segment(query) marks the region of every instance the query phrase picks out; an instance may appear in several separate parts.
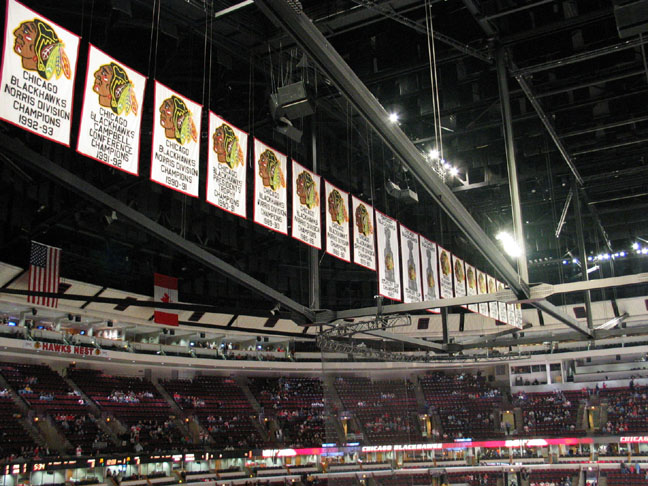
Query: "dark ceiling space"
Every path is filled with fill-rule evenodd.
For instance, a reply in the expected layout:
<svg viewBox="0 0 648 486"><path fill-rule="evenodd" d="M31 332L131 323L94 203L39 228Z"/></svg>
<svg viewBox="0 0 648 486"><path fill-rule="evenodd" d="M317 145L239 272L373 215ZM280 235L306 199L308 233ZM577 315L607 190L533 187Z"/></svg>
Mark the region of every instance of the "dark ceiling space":
<svg viewBox="0 0 648 486"><path fill-rule="evenodd" d="M581 265L571 261L579 255L573 201L558 239L554 235L575 177L582 181L576 191L583 207L585 247L588 256L627 252L625 257L600 261L590 279L648 271L648 256L638 256L631 250L633 242L648 245L648 190L648 44L648 1L618 2L616 8L636 8L634 19L647 18L632 31L619 30L613 0L390 0L302 0L303 10L388 111L398 113L401 128L421 151L426 152L435 144L435 119L432 113L431 69L426 31L426 4L430 9L434 31L444 156L459 171L458 177L448 176L447 183L489 236L513 227L496 63L497 55L506 60L530 282L560 283L581 279ZM238 2L198 0L23 0L24 4L82 36L71 144L75 145L88 42L149 77L144 114L139 178L122 173L3 122L0 131L213 254L304 305L309 305L309 248L291 238L268 231L252 222L250 196L246 221L206 204L202 187L200 199L189 198L149 181L153 78L196 101L280 151L311 168L315 141L318 173L329 180L489 273L496 273L331 83L302 53L293 40L252 4L210 21L212 15ZM244 313L246 309L271 309L274 303L191 260L105 208L57 184L36 168L4 150L0 151L0 260L26 268L31 239L63 248L61 276L148 295L152 292L153 271L180 277L180 299ZM371 305L376 291L376 274L319 252L321 308L340 309ZM276 132L268 100L275 88L301 79L308 83L317 113L293 123L305 133L299 143ZM418 204L394 199L384 188L388 179L418 192ZM555 137L542 122L533 103L546 115ZM631 296L645 288L620 289L618 296Z"/></svg>

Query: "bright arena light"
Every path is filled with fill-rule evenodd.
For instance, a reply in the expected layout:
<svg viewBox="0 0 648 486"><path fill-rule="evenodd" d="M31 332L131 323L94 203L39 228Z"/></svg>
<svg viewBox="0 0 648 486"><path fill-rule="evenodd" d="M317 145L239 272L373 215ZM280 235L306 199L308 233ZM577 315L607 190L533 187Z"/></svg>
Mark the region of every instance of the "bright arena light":
<svg viewBox="0 0 648 486"><path fill-rule="evenodd" d="M397 113L393 113L389 114L389 121L393 123L397 123L399 119L399 117Z"/></svg>
<svg viewBox="0 0 648 486"><path fill-rule="evenodd" d="M457 176L459 171L458 170L456 167L452 167L449 169L449 173L453 176Z"/></svg>
<svg viewBox="0 0 648 486"><path fill-rule="evenodd" d="M496 239L500 241L502 245L505 252L512 257L516 258L522 255L521 249L515 240L512 235L505 231L501 231L501 232L497 234Z"/></svg>
<svg viewBox="0 0 648 486"><path fill-rule="evenodd" d="M438 149L432 149L428 152L428 156L432 159L437 159L440 157L440 153Z"/></svg>

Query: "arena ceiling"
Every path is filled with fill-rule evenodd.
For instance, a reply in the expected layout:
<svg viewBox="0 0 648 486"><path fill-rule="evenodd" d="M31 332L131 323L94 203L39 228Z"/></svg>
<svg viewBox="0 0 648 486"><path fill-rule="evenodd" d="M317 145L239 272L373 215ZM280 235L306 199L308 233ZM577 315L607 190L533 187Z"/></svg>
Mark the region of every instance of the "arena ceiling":
<svg viewBox="0 0 648 486"><path fill-rule="evenodd" d="M555 236L566 201L577 192L581 204L586 255L619 254L618 258L600 259L590 279L648 272L647 258L631 250L634 243L648 247L648 70L645 44L648 24L639 13L648 11L647 1L615 2L608 0L456 0L326 1L291 2L305 14L388 112L399 113L399 128L423 154L434 146L435 138L426 11L429 7L434 31L444 156L459 172L445 183L488 236L513 227L496 60L502 58L508 73L515 150L530 283L563 283L582 279L576 219L572 200L559 238ZM109 1L25 0L28 5L130 66L210 108L248 132L310 167L315 138L317 173L489 273L502 275L428 192L371 121L365 119L338 86L276 18L269 19L265 1L241 6L238 2L186 0L113 0ZM305 307L312 307L309 266L314 260L319 268L318 308L340 310L374 305L376 274L320 252L314 256L307 246L213 207L204 202L168 190L149 181L149 158L142 155L139 178L121 173L2 122L0 218L0 247L3 261L25 268L31 239L62 248L62 276L104 287L150 295L153 271L179 277L181 300L222 308L226 313L270 312L278 300L251 290L244 280L226 278L210 261L210 255ZM277 132L268 101L277 88L302 79L309 87L315 115L292 121L304 133L300 143ZM106 196L179 236L173 243L112 209ZM593 292L593 299L645 295L645 285ZM389 180L418 193L418 203L395 198L386 190ZM151 108L144 115L141 153L150 154ZM582 299L581 293L552 297L556 304ZM78 83L83 83L85 47L81 48ZM144 106L153 105L150 84ZM79 180L99 190L77 188ZM637 13L627 26L628 8ZM188 247L205 251L200 259Z"/></svg>

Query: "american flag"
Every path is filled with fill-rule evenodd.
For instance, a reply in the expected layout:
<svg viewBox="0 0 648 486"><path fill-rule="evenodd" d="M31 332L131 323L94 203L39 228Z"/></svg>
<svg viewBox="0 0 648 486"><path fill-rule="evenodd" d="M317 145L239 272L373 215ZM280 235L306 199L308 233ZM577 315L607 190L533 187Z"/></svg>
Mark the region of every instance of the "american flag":
<svg viewBox="0 0 648 486"><path fill-rule="evenodd" d="M28 290L38 292L49 292L54 293L58 292L59 284L59 273L61 249L45 245L32 241L31 244L31 249ZM58 299L47 297L30 296L27 301L30 303L52 307L58 307Z"/></svg>

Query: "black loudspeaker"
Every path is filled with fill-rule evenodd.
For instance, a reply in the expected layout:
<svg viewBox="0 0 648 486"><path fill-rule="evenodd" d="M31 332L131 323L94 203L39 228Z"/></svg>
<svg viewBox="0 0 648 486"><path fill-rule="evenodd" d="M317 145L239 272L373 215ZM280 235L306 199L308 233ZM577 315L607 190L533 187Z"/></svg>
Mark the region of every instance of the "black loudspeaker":
<svg viewBox="0 0 648 486"><path fill-rule="evenodd" d="M591 357L587 357L586 360L587 363L591 363Z"/></svg>
<svg viewBox="0 0 648 486"><path fill-rule="evenodd" d="M288 119L300 118L314 114L314 109L309 99L305 84L301 81L296 83L291 84L278 88L277 93L277 97L278 103L284 111Z"/></svg>
<svg viewBox="0 0 648 486"><path fill-rule="evenodd" d="M616 355L616 361L620 361L621 360L621 356L620 355Z"/></svg>
<svg viewBox="0 0 648 486"><path fill-rule="evenodd" d="M205 338L206 336L207 335L203 332L200 333L200 338Z"/></svg>
<svg viewBox="0 0 648 486"><path fill-rule="evenodd" d="M618 33L620 38L626 38L631 37L648 32L648 0L615 0L614 12Z"/></svg>
<svg viewBox="0 0 648 486"><path fill-rule="evenodd" d="M257 342L261 342L262 341L262 337L261 336L257 336L256 339Z"/></svg>
<svg viewBox="0 0 648 486"><path fill-rule="evenodd" d="M171 335L175 335L175 330L170 330L169 333Z"/></svg>
<svg viewBox="0 0 648 486"><path fill-rule="evenodd" d="M264 342L269 342L269 337L264 337Z"/></svg>
<svg viewBox="0 0 648 486"><path fill-rule="evenodd" d="M107 323L107 327L111 328L113 327L113 323L112 321L108 321Z"/></svg>

